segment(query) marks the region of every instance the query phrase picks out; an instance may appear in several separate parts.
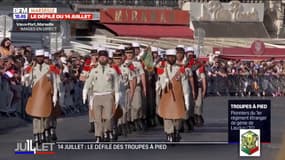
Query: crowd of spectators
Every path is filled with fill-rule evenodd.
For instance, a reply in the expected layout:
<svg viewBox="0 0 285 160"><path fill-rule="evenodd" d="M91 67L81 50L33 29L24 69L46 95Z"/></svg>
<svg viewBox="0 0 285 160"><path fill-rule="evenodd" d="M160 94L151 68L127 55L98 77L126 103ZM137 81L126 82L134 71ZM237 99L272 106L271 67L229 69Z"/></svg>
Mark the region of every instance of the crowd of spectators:
<svg viewBox="0 0 285 160"><path fill-rule="evenodd" d="M285 63L282 61L277 61L273 59L260 61L251 61L229 60L222 59L217 56L211 61L205 62L205 68L207 75L207 96L285 96ZM30 87L25 82L25 76L29 67L34 64L33 50L31 46L14 46L12 42L8 37L1 41L0 52L0 116L8 117L21 116L25 116L24 106L30 93ZM61 83L60 87L62 91L59 96L59 102L64 115L68 115L72 113L79 113L87 111L89 109L82 104L82 100L81 93L84 83L80 78L80 75L89 56L82 56L74 51L67 51L61 50L52 54L45 54L46 62L54 65L61 70L60 78L62 83Z"/></svg>
<svg viewBox="0 0 285 160"><path fill-rule="evenodd" d="M29 46L22 46L18 47L14 46L11 40L7 38L1 41L0 54L0 76L1 74L0 83L0 117L6 117L25 116L24 107L31 90L27 83L25 83L25 76L28 72L29 69L34 63L33 49ZM73 113L78 113L86 111L88 108L82 105L81 94L81 89L83 86L83 82L79 80L81 71L87 57L81 56L72 50L68 52L64 52L64 50L61 50L53 54L45 54L45 61L50 64L54 65L61 70L60 78L61 82L60 88L65 92L59 94L60 97L59 102L62 108L63 115L67 115Z"/></svg>
<svg viewBox="0 0 285 160"><path fill-rule="evenodd" d="M259 61L249 61L231 60L227 60L215 57L214 62L206 64L208 88L207 92L209 96L275 96L284 96L285 90L285 65L284 61L280 60L276 60L272 59Z"/></svg>

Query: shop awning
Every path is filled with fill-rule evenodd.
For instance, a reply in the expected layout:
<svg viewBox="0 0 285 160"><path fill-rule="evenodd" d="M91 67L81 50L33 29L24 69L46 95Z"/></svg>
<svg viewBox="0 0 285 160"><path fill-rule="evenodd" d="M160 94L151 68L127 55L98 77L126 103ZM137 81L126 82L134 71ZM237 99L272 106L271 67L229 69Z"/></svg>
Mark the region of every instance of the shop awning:
<svg viewBox="0 0 285 160"><path fill-rule="evenodd" d="M116 35L121 36L128 36L133 37L133 36L137 37L154 38L168 37L183 38L189 38L193 39L193 31L187 26L176 26L150 25L129 25L109 24L104 24L106 27L113 31Z"/></svg>
<svg viewBox="0 0 285 160"><path fill-rule="evenodd" d="M285 58L285 49L277 48L266 48L264 49L264 53L260 54L254 54L251 49L252 48L213 48L213 51L220 51L220 57L223 58L227 59L246 60L267 60L273 58L276 60L284 60Z"/></svg>

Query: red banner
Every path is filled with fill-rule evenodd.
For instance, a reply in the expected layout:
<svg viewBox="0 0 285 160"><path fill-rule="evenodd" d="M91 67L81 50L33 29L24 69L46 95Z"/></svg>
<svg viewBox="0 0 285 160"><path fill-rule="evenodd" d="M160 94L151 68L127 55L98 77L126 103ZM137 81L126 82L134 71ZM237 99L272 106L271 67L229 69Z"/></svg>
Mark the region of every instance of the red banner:
<svg viewBox="0 0 285 160"><path fill-rule="evenodd" d="M102 23L127 24L150 24L169 25L189 25L190 18L189 16L189 12L187 11L164 9L128 9L110 8L112 9L101 10L100 13L100 22Z"/></svg>

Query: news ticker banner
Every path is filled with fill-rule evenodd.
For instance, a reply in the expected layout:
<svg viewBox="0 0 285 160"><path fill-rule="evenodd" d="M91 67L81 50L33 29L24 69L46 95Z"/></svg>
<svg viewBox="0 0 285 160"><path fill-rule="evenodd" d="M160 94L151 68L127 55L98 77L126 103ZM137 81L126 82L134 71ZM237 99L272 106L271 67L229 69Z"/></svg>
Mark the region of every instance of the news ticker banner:
<svg viewBox="0 0 285 160"><path fill-rule="evenodd" d="M13 8L13 19L16 20L53 20L57 21L64 20L94 20L94 14L90 13L59 13L57 12L57 8Z"/></svg>
<svg viewBox="0 0 285 160"><path fill-rule="evenodd" d="M127 142L120 143L116 142L112 143L88 143L90 142L84 143L77 143L67 142L69 143L62 142L64 143L58 142L60 143L56 143L58 150L167 150L167 144L163 143L125 143Z"/></svg>
<svg viewBox="0 0 285 160"><path fill-rule="evenodd" d="M144 142L137 143L133 142L129 143L125 142L104 142L100 143L92 142L64 142L48 143L44 143L33 145L33 140L29 139L25 140L27 141L21 142L17 142L16 146L14 150L15 154L19 155L22 154L44 155L51 155L61 151L66 151L93 150L167 150L168 145L165 143L154 143L156 142L150 143L142 143Z"/></svg>
<svg viewBox="0 0 285 160"><path fill-rule="evenodd" d="M260 131L260 142L263 143L270 143L271 141L271 101L269 100L229 100L228 103L228 142L231 143L239 143L240 141L240 130L248 129L249 130L259 129Z"/></svg>

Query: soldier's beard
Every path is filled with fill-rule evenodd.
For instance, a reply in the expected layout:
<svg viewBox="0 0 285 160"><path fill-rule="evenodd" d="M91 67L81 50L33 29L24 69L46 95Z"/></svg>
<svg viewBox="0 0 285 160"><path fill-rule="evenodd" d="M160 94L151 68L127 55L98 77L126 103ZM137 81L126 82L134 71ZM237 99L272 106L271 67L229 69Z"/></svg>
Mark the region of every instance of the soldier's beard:
<svg viewBox="0 0 285 160"><path fill-rule="evenodd" d="M106 65L108 62L109 61L99 61L100 65Z"/></svg>
<svg viewBox="0 0 285 160"><path fill-rule="evenodd" d="M171 65L174 65L176 61L177 60L171 60L173 59L169 60L168 58L167 62Z"/></svg>
<svg viewBox="0 0 285 160"><path fill-rule="evenodd" d="M45 62L41 60L38 60L37 63L41 65Z"/></svg>

